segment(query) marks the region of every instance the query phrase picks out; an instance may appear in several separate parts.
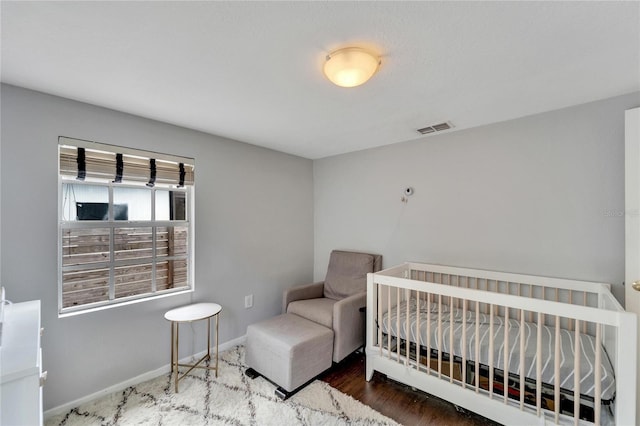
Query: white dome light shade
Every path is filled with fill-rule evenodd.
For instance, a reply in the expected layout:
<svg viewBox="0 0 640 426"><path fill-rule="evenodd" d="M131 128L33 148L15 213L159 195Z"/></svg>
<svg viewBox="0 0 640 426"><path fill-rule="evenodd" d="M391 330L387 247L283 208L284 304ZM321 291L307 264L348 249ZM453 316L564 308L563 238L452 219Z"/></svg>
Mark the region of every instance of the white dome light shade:
<svg viewBox="0 0 640 426"><path fill-rule="evenodd" d="M342 87L353 87L361 85L370 79L378 70L381 62L380 57L374 53L365 49L356 47L350 47L337 50L327 55L324 67L324 73L329 80L335 84Z"/></svg>

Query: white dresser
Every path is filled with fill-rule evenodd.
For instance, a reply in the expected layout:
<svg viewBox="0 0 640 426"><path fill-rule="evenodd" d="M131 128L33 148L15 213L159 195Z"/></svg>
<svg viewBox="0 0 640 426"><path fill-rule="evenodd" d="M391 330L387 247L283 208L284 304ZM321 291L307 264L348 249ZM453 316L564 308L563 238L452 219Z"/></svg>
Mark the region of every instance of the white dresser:
<svg viewBox="0 0 640 426"><path fill-rule="evenodd" d="M42 383L46 377L46 372L42 374L42 359L40 342L41 332L40 309L40 300L18 303L5 307L0 346L0 426L35 425L42 425Z"/></svg>

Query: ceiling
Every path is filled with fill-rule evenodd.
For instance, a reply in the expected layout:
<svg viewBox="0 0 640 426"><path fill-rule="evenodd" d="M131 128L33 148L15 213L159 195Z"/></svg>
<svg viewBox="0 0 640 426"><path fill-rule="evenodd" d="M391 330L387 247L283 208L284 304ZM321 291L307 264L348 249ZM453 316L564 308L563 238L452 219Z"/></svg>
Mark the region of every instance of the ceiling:
<svg viewBox="0 0 640 426"><path fill-rule="evenodd" d="M423 137L415 129L446 121L453 123L455 131L640 90L640 2L233 2L15 2L1 1L1 78L3 82L94 104L314 159ZM382 54L381 70L367 84L350 90L331 85L322 74L323 59L329 51L349 45L374 48Z"/></svg>

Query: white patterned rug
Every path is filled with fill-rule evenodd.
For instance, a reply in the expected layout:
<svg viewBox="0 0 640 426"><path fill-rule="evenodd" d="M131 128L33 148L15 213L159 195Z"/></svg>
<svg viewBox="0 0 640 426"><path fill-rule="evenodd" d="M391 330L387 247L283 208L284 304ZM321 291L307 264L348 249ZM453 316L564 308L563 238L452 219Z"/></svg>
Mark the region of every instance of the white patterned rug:
<svg viewBox="0 0 640 426"><path fill-rule="evenodd" d="M210 370L196 369L180 382L179 393L174 393L173 382L168 374L109 395L72 409L66 413L47 419L45 426L98 425L150 425L161 426L186 425L398 425L395 422L349 396L318 380L312 383L284 402L274 395L275 386L261 377L252 380L244 375L244 346L238 346L220 354L220 372L217 378Z"/></svg>

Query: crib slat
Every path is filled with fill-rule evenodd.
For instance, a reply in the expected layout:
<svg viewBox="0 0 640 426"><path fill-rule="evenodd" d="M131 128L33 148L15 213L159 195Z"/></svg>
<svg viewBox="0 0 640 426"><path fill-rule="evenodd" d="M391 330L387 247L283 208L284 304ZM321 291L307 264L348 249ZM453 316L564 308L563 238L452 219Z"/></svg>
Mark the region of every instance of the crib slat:
<svg viewBox="0 0 640 426"><path fill-rule="evenodd" d="M450 319L449 324L449 379L450 383L453 383L453 373L454 355L453 344L454 340L453 336L454 326L454 314L453 301L451 297L449 300Z"/></svg>
<svg viewBox="0 0 640 426"><path fill-rule="evenodd" d="M479 381L480 377L479 362L479 355L480 351L479 344L479 340L476 336L479 336L479 322L480 308L479 303L480 302L476 301L475 312L476 313L475 332L476 337L475 341L475 385L476 383L475 389L477 394L479 391Z"/></svg>
<svg viewBox="0 0 640 426"><path fill-rule="evenodd" d="M382 292L380 284L376 284L377 288L377 297L378 295L377 302L377 320L374 324L380 324L379 321L381 321L382 315L382 300L381 296ZM383 344L382 339L382 327L378 325L378 338L377 342L379 347L380 355L382 357L382 348Z"/></svg>
<svg viewBox="0 0 640 426"><path fill-rule="evenodd" d="M438 378L441 378L442 362L442 351L443 347L442 330L442 295L439 294L438 297L438 351L438 369L437 367L438 374Z"/></svg>
<svg viewBox="0 0 640 426"><path fill-rule="evenodd" d="M427 308L428 312L427 317L427 340L426 344L427 348L427 370L430 375L431 357L431 293L427 293Z"/></svg>
<svg viewBox="0 0 640 426"><path fill-rule="evenodd" d="M457 276L458 275L453 275L449 275L449 285L453 287L454 286L453 282L453 278ZM456 299L456 308L459 309L460 309L460 299ZM457 288L457 285L456 286Z"/></svg>
<svg viewBox="0 0 640 426"><path fill-rule="evenodd" d="M543 314L538 311L537 320L537 328L536 351L536 403L537 415L540 416L541 414L541 398L542 378L541 380L542 372L542 336Z"/></svg>
<svg viewBox="0 0 640 426"><path fill-rule="evenodd" d="M580 415L579 416L580 405L580 355L581 351L580 332L580 321L576 319L575 321L575 335L574 358L574 425L578 426Z"/></svg>
<svg viewBox="0 0 640 426"><path fill-rule="evenodd" d="M511 282L506 281L505 284L505 289L504 294L508 294L511 295Z"/></svg>
<svg viewBox="0 0 640 426"><path fill-rule="evenodd" d="M520 318L520 358L519 362L520 390L520 410L524 409L525 383L525 368L524 364L525 360L525 322L524 318L525 314L524 310L520 310L519 314Z"/></svg>
<svg viewBox="0 0 640 426"><path fill-rule="evenodd" d="M533 285L531 284L529 284L529 298L533 298ZM529 322L533 322L533 316L534 312L533 311L529 311L530 316L529 317Z"/></svg>
<svg viewBox="0 0 640 426"><path fill-rule="evenodd" d="M400 351L401 347L400 332L400 303L401 305L400 296L400 287L396 287L396 335L397 333L396 342L396 353L398 362L400 362Z"/></svg>
<svg viewBox="0 0 640 426"><path fill-rule="evenodd" d="M508 388L509 366L509 333L508 335L509 327L509 307L505 305L504 331L504 348L503 361L504 367L503 378L503 382L504 390L503 388L504 399L504 403L507 404L508 400Z"/></svg>
<svg viewBox="0 0 640 426"><path fill-rule="evenodd" d="M573 292L570 288L569 291L569 302L567 303L572 304L573 302ZM570 321L569 320L570 330L571 331L575 330L574 329L574 322Z"/></svg>
<svg viewBox="0 0 640 426"><path fill-rule="evenodd" d="M416 327L415 331L416 341L416 352L415 350L416 356L416 368L419 372L420 368L420 355L419 351L421 344L420 321L421 316L420 313L420 308L421 292L417 291L416 294Z"/></svg>
<svg viewBox="0 0 640 426"><path fill-rule="evenodd" d="M520 289L521 284L517 283L514 283L518 286L517 291L518 289L517 294L519 296L521 296L521 287ZM518 312L518 320L521 320L521 316L523 313L520 309ZM512 283L508 283L509 289L511 284Z"/></svg>
<svg viewBox="0 0 640 426"><path fill-rule="evenodd" d="M466 373L467 370L466 365L466 349L467 343L466 324L467 306L468 300L463 298L462 304L463 308L462 307L463 312L462 323L462 339L461 343L462 363L462 387L466 389L466 380L467 382Z"/></svg>
<svg viewBox="0 0 640 426"><path fill-rule="evenodd" d="M489 346L489 394L491 398L493 398L494 370L494 318L495 314L494 310L494 306L492 303L490 306L490 319ZM477 312L476 317L476 335L478 335L479 328L478 324L479 322L479 315ZM476 360L480 359L479 358L479 353L478 346L476 343ZM478 370L478 361L476 361L476 370Z"/></svg>
<svg viewBox="0 0 640 426"><path fill-rule="evenodd" d="M490 290L490 280L486 279L485 280L485 291L489 292ZM489 305L488 307L485 303L485 314L488 314L489 312ZM496 282L496 287L497 285L497 280Z"/></svg>
<svg viewBox="0 0 640 426"><path fill-rule="evenodd" d="M410 292L408 288L405 290L406 306L406 324L405 328L406 332L406 349L405 366L409 365L410 357L410 342L411 338L410 319L410 308L409 304L410 302Z"/></svg>
<svg viewBox="0 0 640 426"><path fill-rule="evenodd" d="M602 362L601 355L601 324L596 322L595 343L595 376L594 405L595 413L594 417L595 425L600 426L601 408L602 403L601 400L601 366Z"/></svg>
<svg viewBox="0 0 640 426"><path fill-rule="evenodd" d="M391 350L391 286L387 286L387 296L388 306L387 313L388 311L387 318L387 331L388 329L387 338L387 355L390 360L391 356L390 358Z"/></svg>
<svg viewBox="0 0 640 426"><path fill-rule="evenodd" d="M555 423L558 424L559 419L560 397L560 318L557 314L555 317L555 342L554 365L554 403L555 419Z"/></svg>
<svg viewBox="0 0 640 426"><path fill-rule="evenodd" d="M583 306L587 306L587 291L583 291ZM587 325L585 321L583 324L583 328L582 332L585 334L587 333L586 326Z"/></svg>

